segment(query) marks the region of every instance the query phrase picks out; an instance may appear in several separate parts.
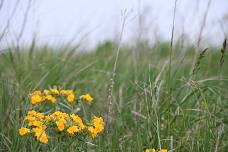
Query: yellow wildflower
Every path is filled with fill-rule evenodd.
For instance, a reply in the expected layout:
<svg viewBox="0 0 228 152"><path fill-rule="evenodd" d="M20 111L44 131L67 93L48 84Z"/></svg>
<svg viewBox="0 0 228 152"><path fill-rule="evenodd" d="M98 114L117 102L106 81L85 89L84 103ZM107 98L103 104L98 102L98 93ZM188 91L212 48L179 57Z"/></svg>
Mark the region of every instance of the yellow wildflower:
<svg viewBox="0 0 228 152"><path fill-rule="evenodd" d="M45 132L45 128L40 128L36 127L38 128L33 128L34 134L35 137L42 143L46 144L48 141L48 140L47 136Z"/></svg>
<svg viewBox="0 0 228 152"><path fill-rule="evenodd" d="M59 131L63 131L65 127L65 126L67 123L65 119L62 118L57 121L56 122L57 127Z"/></svg>
<svg viewBox="0 0 228 152"><path fill-rule="evenodd" d="M45 132L43 132L39 138L39 141L44 144L46 144L48 142L48 138Z"/></svg>
<svg viewBox="0 0 228 152"><path fill-rule="evenodd" d="M146 149L145 152L156 152L156 150L154 149Z"/></svg>
<svg viewBox="0 0 228 152"><path fill-rule="evenodd" d="M79 126L72 126L68 128L67 131L69 134L73 134L79 132L81 130L77 127Z"/></svg>
<svg viewBox="0 0 228 152"><path fill-rule="evenodd" d="M93 139L94 138L96 137L98 133L102 132L104 129L104 122L102 117L94 117L93 122L92 121L93 126L88 127L88 131L89 131Z"/></svg>
<svg viewBox="0 0 228 152"><path fill-rule="evenodd" d="M47 95L51 94L50 93L50 91L48 90L44 90L44 94Z"/></svg>
<svg viewBox="0 0 228 152"><path fill-rule="evenodd" d="M85 102L90 103L93 101L93 97L89 94L87 92L87 94L80 96L80 99L84 100Z"/></svg>
<svg viewBox="0 0 228 152"><path fill-rule="evenodd" d="M56 89L52 89L49 91L53 94L59 95L60 94L58 90Z"/></svg>
<svg viewBox="0 0 228 152"><path fill-rule="evenodd" d="M100 132L104 129L104 122L102 117L97 117L95 116L93 120L93 124L96 129Z"/></svg>
<svg viewBox="0 0 228 152"><path fill-rule="evenodd" d="M68 95L73 94L73 90L61 90L60 93L62 95Z"/></svg>
<svg viewBox="0 0 228 152"><path fill-rule="evenodd" d="M75 97L74 94L71 94L67 96L67 100L70 104L71 103L73 102Z"/></svg>
<svg viewBox="0 0 228 152"><path fill-rule="evenodd" d="M41 91L37 90L32 93L34 95L41 95Z"/></svg>
<svg viewBox="0 0 228 152"><path fill-rule="evenodd" d="M28 113L27 114L32 116L36 115L36 111L32 110L33 111L28 111Z"/></svg>
<svg viewBox="0 0 228 152"><path fill-rule="evenodd" d="M73 121L79 125L81 131L82 130L86 128L84 124L83 123L82 119L77 115L73 114L72 114L70 116L73 120Z"/></svg>
<svg viewBox="0 0 228 152"><path fill-rule="evenodd" d="M55 103L56 102L56 98L55 97L51 95L48 95L44 98L47 100L51 102L51 103Z"/></svg>
<svg viewBox="0 0 228 152"><path fill-rule="evenodd" d="M29 133L31 131L27 128L22 127L22 128L19 129L19 135L22 136L23 136Z"/></svg>
<svg viewBox="0 0 228 152"><path fill-rule="evenodd" d="M34 121L36 120L34 116L29 115L25 117L25 120L27 120L30 126L31 126Z"/></svg>
<svg viewBox="0 0 228 152"><path fill-rule="evenodd" d="M50 115L46 115L48 116L45 116L45 121L49 122L49 121L53 120L52 119Z"/></svg>
<svg viewBox="0 0 228 152"><path fill-rule="evenodd" d="M66 95L66 90L61 90L60 93L62 95Z"/></svg>
<svg viewBox="0 0 228 152"><path fill-rule="evenodd" d="M45 117L44 116L43 113L37 112L36 111L35 117L41 120Z"/></svg>
<svg viewBox="0 0 228 152"><path fill-rule="evenodd" d="M66 90L66 94L69 95L69 94L73 94L73 90Z"/></svg>
<svg viewBox="0 0 228 152"><path fill-rule="evenodd" d="M94 130L96 129L92 126L91 126L89 128L88 126L88 131L89 131L91 136L93 137L91 138L95 138L97 136L98 132Z"/></svg>
<svg viewBox="0 0 228 152"><path fill-rule="evenodd" d="M33 104L37 104L41 102L42 102L42 96L38 95L32 95L31 100L32 105Z"/></svg>
<svg viewBox="0 0 228 152"><path fill-rule="evenodd" d="M55 111L52 115L58 116L62 114L61 113L60 111Z"/></svg>
<svg viewBox="0 0 228 152"><path fill-rule="evenodd" d="M167 152L169 150L165 149L162 149L158 152Z"/></svg>
<svg viewBox="0 0 228 152"><path fill-rule="evenodd" d="M39 121L35 121L31 124L34 126L41 128L43 125L43 123Z"/></svg>

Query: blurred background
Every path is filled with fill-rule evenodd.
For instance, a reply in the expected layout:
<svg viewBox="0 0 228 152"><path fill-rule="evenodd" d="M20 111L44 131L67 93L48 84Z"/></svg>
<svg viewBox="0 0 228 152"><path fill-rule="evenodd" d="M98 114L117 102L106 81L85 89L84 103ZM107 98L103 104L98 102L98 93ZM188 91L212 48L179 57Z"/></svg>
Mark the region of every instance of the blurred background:
<svg viewBox="0 0 228 152"><path fill-rule="evenodd" d="M60 45L68 42L84 44L84 47L93 47L105 40L116 40L120 31L124 11L127 18L127 22L125 26L125 30L123 36L123 42L131 45L140 39L145 39L151 44L156 43L156 40L170 40L171 35L173 14L175 0L98 0L94 1L88 0L5 0L0 0L0 13L1 23L0 27L1 35L1 48L10 44L18 42L21 44L29 44L35 36L37 44L47 44ZM221 44L223 40L228 34L228 0L177 0L177 6L175 24L175 41L180 37L195 44L201 30L202 44L212 44L214 45Z"/></svg>

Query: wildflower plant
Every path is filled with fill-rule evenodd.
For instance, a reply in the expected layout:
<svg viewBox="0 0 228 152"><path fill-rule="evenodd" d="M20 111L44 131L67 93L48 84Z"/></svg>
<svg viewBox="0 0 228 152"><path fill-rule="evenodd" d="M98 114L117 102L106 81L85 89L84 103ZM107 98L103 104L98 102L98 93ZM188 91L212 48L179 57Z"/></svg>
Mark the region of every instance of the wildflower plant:
<svg viewBox="0 0 228 152"><path fill-rule="evenodd" d="M83 151L85 147L86 142L95 138L104 130L104 121L102 117L94 116L91 121L85 120L77 114L76 109L80 107L80 105L84 103L88 104L92 104L93 98L89 93L79 96L73 90L69 90L54 88L42 91L38 90L32 92L30 96L30 101L32 105L32 110L28 111L26 116L24 118L24 122L19 131L19 135L23 137L28 136L33 140L37 141L41 144L49 144L49 139L53 140L57 140L59 142L63 142L67 140L71 141L71 145L76 142L77 147Z"/></svg>
<svg viewBox="0 0 228 152"><path fill-rule="evenodd" d="M166 149L157 150L157 151L153 148L153 149L148 148L144 151L146 152L168 152L168 150Z"/></svg>

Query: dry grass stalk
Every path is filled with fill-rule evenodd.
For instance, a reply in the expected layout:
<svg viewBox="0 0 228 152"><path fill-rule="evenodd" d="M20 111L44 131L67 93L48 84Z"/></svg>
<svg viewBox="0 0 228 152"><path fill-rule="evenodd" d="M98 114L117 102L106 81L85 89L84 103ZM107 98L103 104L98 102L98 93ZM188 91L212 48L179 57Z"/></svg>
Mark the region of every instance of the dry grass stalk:
<svg viewBox="0 0 228 152"><path fill-rule="evenodd" d="M220 64L221 69L222 67L224 62L225 52L227 45L227 40L225 37L222 48L221 49L221 53Z"/></svg>
<svg viewBox="0 0 228 152"><path fill-rule="evenodd" d="M205 49L202 51L197 59L197 61L192 72L192 75L195 75L197 72L198 70L199 72L201 60L205 57L205 54L208 49L207 47L206 49Z"/></svg>

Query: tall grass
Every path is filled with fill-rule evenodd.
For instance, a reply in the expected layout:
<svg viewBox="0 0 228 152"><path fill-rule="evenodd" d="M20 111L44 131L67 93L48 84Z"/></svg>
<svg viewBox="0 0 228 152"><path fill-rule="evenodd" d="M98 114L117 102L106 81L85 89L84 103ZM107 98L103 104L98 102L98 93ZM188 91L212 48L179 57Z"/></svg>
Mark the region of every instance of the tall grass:
<svg viewBox="0 0 228 152"><path fill-rule="evenodd" d="M6 51L0 53L0 87L0 151L42 151L47 145L38 145L32 150L31 144L23 138L19 138L18 130L26 111L31 107L28 99L28 95L31 91L36 89L54 85L59 85L74 89L77 88L82 88L86 91L93 93L95 100L91 108L85 109L96 114L103 115L107 120L110 116L112 120L111 125L107 128L109 132L105 132L92 143L95 145L87 144L88 151L143 151L143 149L150 147L158 149L159 147L166 148L171 151L189 152L228 151L228 90L228 63L225 55L223 55L223 70L220 70L220 61L221 55L217 48L210 47L204 55L204 58L198 57L200 69L195 70L193 78L190 73L191 73L195 49L190 46L183 50L174 44L172 55L172 72L169 71L169 43L163 43L158 44L152 48L146 45L141 46L139 45L134 48L121 47L119 51L118 64L115 70L115 84L112 91L112 115L107 115L109 104L107 98L108 90L110 86L110 79L113 73L113 65L116 59L115 43L109 42L102 44L89 53L74 53L71 48L64 48L38 47L34 41L30 48L20 48L19 54L14 48L10 48ZM57 147L64 143L55 142ZM133 55L133 50L141 50ZM70 145L66 151L72 151ZM172 88L172 93L170 94L170 88ZM58 149L53 149L53 151L58 151Z"/></svg>

